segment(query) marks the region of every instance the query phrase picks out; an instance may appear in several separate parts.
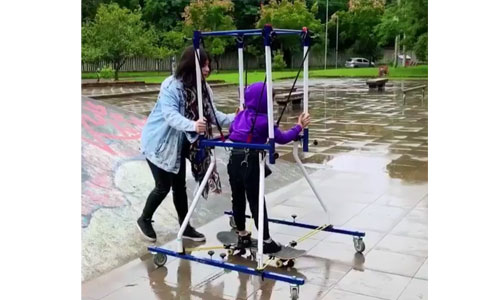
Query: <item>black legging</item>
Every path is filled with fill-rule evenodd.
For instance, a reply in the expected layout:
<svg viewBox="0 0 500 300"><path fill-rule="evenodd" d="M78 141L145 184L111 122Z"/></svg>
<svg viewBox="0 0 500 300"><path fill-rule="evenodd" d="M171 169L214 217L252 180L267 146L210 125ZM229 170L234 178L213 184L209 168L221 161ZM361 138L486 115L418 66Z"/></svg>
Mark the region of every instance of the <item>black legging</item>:
<svg viewBox="0 0 500 300"><path fill-rule="evenodd" d="M142 217L145 219L151 219L156 210L168 194L172 187L174 205L178 215L179 224L181 225L188 211L188 203L186 189L186 149L188 145L186 140L183 144L183 148L181 156L181 162L178 174L168 172L156 166L148 160L147 161L153 175L155 182L155 186L148 197L144 208Z"/></svg>
<svg viewBox="0 0 500 300"><path fill-rule="evenodd" d="M240 151L232 151L229 162L227 167L232 194L232 204L234 219L238 230L241 231L245 230L245 220L246 198L248 201L253 219L258 230L258 223L259 169L259 156L257 152L252 151L248 154L247 165L241 165L245 158L245 154ZM263 237L265 241L270 238L269 233L267 211L264 201L264 222Z"/></svg>

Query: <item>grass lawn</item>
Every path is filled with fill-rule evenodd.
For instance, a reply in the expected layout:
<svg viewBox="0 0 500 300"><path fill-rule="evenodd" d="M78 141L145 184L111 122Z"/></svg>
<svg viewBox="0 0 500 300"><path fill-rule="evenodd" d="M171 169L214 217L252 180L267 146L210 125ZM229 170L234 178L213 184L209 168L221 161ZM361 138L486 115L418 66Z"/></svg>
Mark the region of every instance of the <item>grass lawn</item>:
<svg viewBox="0 0 500 300"><path fill-rule="evenodd" d="M321 69L313 70L309 69L309 78L320 78L363 77L377 77L378 73L378 68L342 68L340 69L329 69L325 70ZM403 68L389 68L389 79L399 79L428 78L428 65L425 65ZM144 81L147 83L160 83L171 73L167 72L120 72L120 80L131 80ZM209 80L223 80L228 83L238 84L238 71L220 71L222 72L210 74ZM248 71L248 84L264 80L265 72L262 70L253 71ZM273 80L288 78L295 78L297 70L291 71L277 71L273 72ZM96 79L97 77L95 73L82 73L82 79Z"/></svg>

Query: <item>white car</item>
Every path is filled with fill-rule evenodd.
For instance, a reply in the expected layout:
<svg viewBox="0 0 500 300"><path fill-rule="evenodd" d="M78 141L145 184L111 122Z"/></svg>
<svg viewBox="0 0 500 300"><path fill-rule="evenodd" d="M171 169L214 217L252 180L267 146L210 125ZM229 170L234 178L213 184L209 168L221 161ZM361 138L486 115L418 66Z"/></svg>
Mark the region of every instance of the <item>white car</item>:
<svg viewBox="0 0 500 300"><path fill-rule="evenodd" d="M372 62L370 63L368 59L364 58L351 58L347 60L345 64L345 67L352 68L370 67L374 67L375 66L374 62Z"/></svg>

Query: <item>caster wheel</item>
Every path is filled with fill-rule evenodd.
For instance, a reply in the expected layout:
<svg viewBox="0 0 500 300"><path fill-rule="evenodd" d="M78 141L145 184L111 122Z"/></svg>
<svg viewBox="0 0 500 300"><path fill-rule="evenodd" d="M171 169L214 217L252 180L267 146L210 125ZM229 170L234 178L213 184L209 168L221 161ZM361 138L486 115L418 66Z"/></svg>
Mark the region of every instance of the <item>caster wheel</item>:
<svg viewBox="0 0 500 300"><path fill-rule="evenodd" d="M276 266L279 268L283 267L284 265L284 261L280 259L279 258L276 262Z"/></svg>
<svg viewBox="0 0 500 300"><path fill-rule="evenodd" d="M233 216L230 216L229 219L229 224L231 228L236 229L237 227Z"/></svg>
<svg viewBox="0 0 500 300"><path fill-rule="evenodd" d="M291 299L293 300L297 300L299 297L299 292L298 287L291 287L290 289Z"/></svg>
<svg viewBox="0 0 500 300"><path fill-rule="evenodd" d="M153 257L153 260L156 266L160 267L164 265L167 261L167 256L165 254L159 253L155 253Z"/></svg>
<svg viewBox="0 0 500 300"><path fill-rule="evenodd" d="M293 268L295 261L296 260L291 259L286 262L286 266L290 268Z"/></svg>
<svg viewBox="0 0 500 300"><path fill-rule="evenodd" d="M362 238L356 237L354 237L353 240L355 250L359 253L362 253L365 249L365 244Z"/></svg>

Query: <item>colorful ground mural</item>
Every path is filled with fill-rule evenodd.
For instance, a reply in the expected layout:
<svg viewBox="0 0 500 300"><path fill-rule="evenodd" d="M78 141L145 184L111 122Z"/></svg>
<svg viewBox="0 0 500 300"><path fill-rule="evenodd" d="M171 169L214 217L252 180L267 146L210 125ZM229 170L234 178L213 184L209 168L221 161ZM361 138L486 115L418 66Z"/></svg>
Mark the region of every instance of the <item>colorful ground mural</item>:
<svg viewBox="0 0 500 300"><path fill-rule="evenodd" d="M101 208L111 208L126 205L127 201L122 192L114 186L114 171L123 163L127 161L141 159L140 150L140 139L141 131L146 119L144 116L134 114L89 98L82 97L82 200L81 223L82 227L87 227L94 212Z"/></svg>

